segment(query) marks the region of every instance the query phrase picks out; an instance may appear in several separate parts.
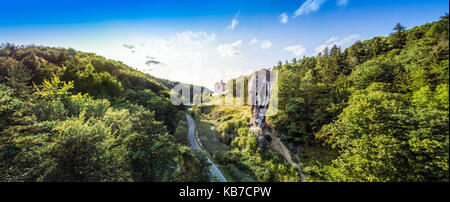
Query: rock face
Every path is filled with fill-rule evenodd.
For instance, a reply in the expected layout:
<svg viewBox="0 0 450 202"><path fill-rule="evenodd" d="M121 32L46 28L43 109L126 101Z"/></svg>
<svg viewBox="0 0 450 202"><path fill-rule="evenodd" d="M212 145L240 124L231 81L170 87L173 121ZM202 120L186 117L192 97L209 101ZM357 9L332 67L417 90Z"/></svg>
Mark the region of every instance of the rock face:
<svg viewBox="0 0 450 202"><path fill-rule="evenodd" d="M251 118L250 122L252 127L262 129L266 126L266 114L270 102L270 98L272 90L273 75L270 71L265 69L261 69L253 74L248 84L249 88L249 103L251 106Z"/></svg>
<svg viewBox="0 0 450 202"><path fill-rule="evenodd" d="M251 117L250 122L251 126L250 131L257 133L257 139L259 143L261 151L266 142L265 141L265 135L264 131L266 127L266 113L269 106L271 93L272 91L273 75L270 71L265 69L261 69L253 74L250 80L248 85L249 99L249 103L251 106Z"/></svg>
<svg viewBox="0 0 450 202"><path fill-rule="evenodd" d="M259 143L261 153L264 146L267 142L267 146L272 149L279 152L290 164L294 164L297 166L301 182L305 182L305 177L299 164L293 161L289 150L283 143L272 127L268 126L266 120L266 115L268 111L273 87L274 75L271 71L265 69L261 69L253 74L248 84L249 99L249 103L251 106L251 114L250 125L251 123L250 131L257 134L257 139ZM270 141L266 142L266 136L270 137ZM299 161L298 156L296 156L298 163Z"/></svg>
<svg viewBox="0 0 450 202"><path fill-rule="evenodd" d="M274 75L270 70L262 69L254 73L248 83L249 101L249 105L251 105L251 114L250 125L251 123L250 131L257 135L257 139L259 143L259 146L261 153L265 144L266 146L266 135L272 140L267 142L267 146L274 150L279 152L290 164L294 164L297 166L300 178L300 181L305 182L305 176L302 172L300 165L292 160L290 152L281 140L274 129L267 125L266 119L266 115L268 111L273 87ZM298 162L299 161L298 156L296 156Z"/></svg>

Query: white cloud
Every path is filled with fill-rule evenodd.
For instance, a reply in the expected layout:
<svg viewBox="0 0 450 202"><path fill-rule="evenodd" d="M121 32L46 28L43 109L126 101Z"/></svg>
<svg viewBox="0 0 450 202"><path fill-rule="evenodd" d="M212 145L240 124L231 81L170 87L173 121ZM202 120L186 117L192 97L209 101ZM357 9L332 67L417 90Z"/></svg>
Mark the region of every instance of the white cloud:
<svg viewBox="0 0 450 202"><path fill-rule="evenodd" d="M236 14L234 18L233 18L231 23L227 28L231 30L234 30L237 25L239 24L239 20L237 19L239 15L239 14L240 13Z"/></svg>
<svg viewBox="0 0 450 202"><path fill-rule="evenodd" d="M193 32L189 30L190 31L187 31L179 33L176 34L177 38L181 41L188 44L194 44L205 43L210 42L216 39L216 35L213 33L209 34L207 33L202 31L198 32Z"/></svg>
<svg viewBox="0 0 450 202"><path fill-rule="evenodd" d="M349 1L350 0L337 0L336 5L340 6L344 6L348 5Z"/></svg>
<svg viewBox="0 0 450 202"><path fill-rule="evenodd" d="M272 42L267 40L263 40L265 41L261 41L260 47L263 49L267 49L271 47L272 46Z"/></svg>
<svg viewBox="0 0 450 202"><path fill-rule="evenodd" d="M331 43L336 41L340 38L338 37L332 37L325 42L327 43Z"/></svg>
<svg viewBox="0 0 450 202"><path fill-rule="evenodd" d="M339 45L347 45L355 41L361 37L359 34L354 34L349 36L348 36L345 38L341 40Z"/></svg>
<svg viewBox="0 0 450 202"><path fill-rule="evenodd" d="M325 44L321 45L315 48L315 52L318 53L323 52L321 51L325 50L325 48L329 48L329 50L332 46L333 45L328 45Z"/></svg>
<svg viewBox="0 0 450 202"><path fill-rule="evenodd" d="M249 44L253 44L258 46L259 48L264 49L269 49L273 44L272 42L268 40L263 40L261 41L257 40L254 36L253 38L249 43Z"/></svg>
<svg viewBox="0 0 450 202"><path fill-rule="evenodd" d="M243 40L239 40L237 41L232 43L226 44L221 44L217 49L220 53L221 56L226 57L237 57L241 56L241 52L236 48L239 47L241 45L242 41Z"/></svg>
<svg viewBox="0 0 450 202"><path fill-rule="evenodd" d="M305 49L302 45L295 45L291 46L288 46L283 49L286 51L288 51L293 53L293 55L297 57L298 56L304 55L306 51L306 47Z"/></svg>
<svg viewBox="0 0 450 202"><path fill-rule="evenodd" d="M345 47L351 44L357 40L361 37L359 34L352 34L354 35L350 35L344 38L339 40L339 37L333 37L327 40L326 43L319 46L315 48L316 53L322 52L325 48L331 49L334 45L336 45L340 47Z"/></svg>
<svg viewBox="0 0 450 202"><path fill-rule="evenodd" d="M280 23L285 24L288 22L288 15L286 13L282 13L279 17L280 19Z"/></svg>
<svg viewBox="0 0 450 202"><path fill-rule="evenodd" d="M302 4L294 13L294 16L292 17L295 17L303 15L307 15L318 10L319 10L322 5L326 0L308 0Z"/></svg>

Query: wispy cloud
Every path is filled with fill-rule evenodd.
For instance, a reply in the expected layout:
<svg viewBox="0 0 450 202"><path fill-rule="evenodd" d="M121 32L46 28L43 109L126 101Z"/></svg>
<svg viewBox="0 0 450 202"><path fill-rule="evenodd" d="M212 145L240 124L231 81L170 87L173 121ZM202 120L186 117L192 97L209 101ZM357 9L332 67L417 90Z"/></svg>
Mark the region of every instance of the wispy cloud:
<svg viewBox="0 0 450 202"><path fill-rule="evenodd" d="M263 49L267 49L271 47L272 46L272 42L268 40L263 40L262 42L261 40L260 47Z"/></svg>
<svg viewBox="0 0 450 202"><path fill-rule="evenodd" d="M306 0L306 2L305 2L294 12L294 16L292 17L295 17L303 15L307 15L311 13L315 12L320 9L320 8L322 5L326 0Z"/></svg>
<svg viewBox="0 0 450 202"><path fill-rule="evenodd" d="M144 63L148 66L157 65L161 64L161 62L156 60L151 59L153 60L148 60Z"/></svg>
<svg viewBox="0 0 450 202"><path fill-rule="evenodd" d="M269 49L273 44L272 42L268 40L263 40L261 41L257 40L254 36L253 39L248 43L251 44L256 45L254 44L258 45L256 46L262 49Z"/></svg>
<svg viewBox="0 0 450 202"><path fill-rule="evenodd" d="M231 23L227 28L231 30L234 30L239 23L238 16L239 18L239 13L237 13L232 20Z"/></svg>
<svg viewBox="0 0 450 202"><path fill-rule="evenodd" d="M291 45L293 46L288 46L284 48L285 51L289 51L290 52L295 56L297 57L300 56L304 55L306 52L306 48L305 48L301 45Z"/></svg>
<svg viewBox="0 0 450 202"><path fill-rule="evenodd" d="M341 47L345 47L353 43L357 40L361 38L362 37L358 34L353 34L341 39L338 37L333 37L329 39L325 42L326 43L315 48L316 53L322 52L325 48L331 48L335 45Z"/></svg>
<svg viewBox="0 0 450 202"><path fill-rule="evenodd" d="M340 38L338 37L332 37L326 41L327 45L329 43L332 43L338 40Z"/></svg>
<svg viewBox="0 0 450 202"><path fill-rule="evenodd" d="M303 15L307 15L314 12L318 11L321 7L327 0L307 0L295 11L293 16L294 18ZM349 0L337 0L336 3L337 6L346 6L349 4Z"/></svg>
<svg viewBox="0 0 450 202"><path fill-rule="evenodd" d="M219 52L221 56L226 57L239 57L241 56L241 52L236 48L239 47L241 45L242 41L243 40L239 40L232 43L224 44L219 45L219 46L217 49Z"/></svg>
<svg viewBox="0 0 450 202"><path fill-rule="evenodd" d="M131 50L132 48L133 50L136 46L129 44L123 44L123 48L124 47Z"/></svg>
<svg viewBox="0 0 450 202"><path fill-rule="evenodd" d="M337 0L336 5L339 6L347 6L349 2L349 0Z"/></svg>
<svg viewBox="0 0 450 202"><path fill-rule="evenodd" d="M279 17L280 19L280 23L285 24L288 22L288 15L286 13L282 13Z"/></svg>
<svg viewBox="0 0 450 202"><path fill-rule="evenodd" d="M213 33L209 34L205 32L202 31L198 32L193 32L189 30L190 31L187 31L179 33L176 34L177 38L181 41L188 44L197 44L210 42L215 40L216 39L216 35Z"/></svg>

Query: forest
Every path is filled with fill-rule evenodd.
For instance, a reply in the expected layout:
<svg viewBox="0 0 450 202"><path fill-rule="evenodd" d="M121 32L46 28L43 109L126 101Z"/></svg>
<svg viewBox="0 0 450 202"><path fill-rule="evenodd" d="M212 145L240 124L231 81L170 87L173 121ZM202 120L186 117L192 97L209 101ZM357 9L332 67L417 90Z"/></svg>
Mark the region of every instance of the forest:
<svg viewBox="0 0 450 202"><path fill-rule="evenodd" d="M449 181L448 159L449 148L449 17L446 13L439 21L407 29L399 23L394 26L391 34L385 37L377 37L363 41L358 41L344 50L335 45L312 57L294 58L290 61L282 62L272 68L278 72L278 111L276 115L267 117L268 124L274 128L294 157L299 159L299 164L306 176L306 181L360 182ZM231 148L217 156L220 161L238 168L258 181L299 181L299 173L278 154L270 148L265 147L261 150L255 137L249 130L250 108L245 106L197 106L198 114L215 125L220 140ZM239 91L236 82L239 78L227 81L227 97L232 96L236 98ZM244 85L248 85L248 80L244 80ZM248 178L235 175L241 179Z"/></svg>
<svg viewBox="0 0 450 202"><path fill-rule="evenodd" d="M357 42L344 49L335 45L314 56L293 59L284 63L280 61L272 70L277 70L279 77L278 86L279 110L276 115L267 117L268 124L274 129L299 163L308 181L362 182L449 181L449 15L445 14L437 21L408 29L399 23L394 26L391 34ZM180 83L150 76L126 65L94 54L81 52L68 48L53 48L33 45L21 46L5 43L0 46L0 181L160 181L164 182L197 181L208 181L208 162L203 152L190 149L186 139L187 127L185 119L186 107L172 105L170 101L170 89ZM276 152L260 146L253 131L249 131L249 106L200 106L194 107L193 114L198 124L203 120L215 126L222 150L214 153L215 160L227 167L229 174L237 181L299 181L300 177L294 165L287 162ZM233 88L233 82L228 82L227 88ZM199 125L208 131L210 125Z"/></svg>
<svg viewBox="0 0 450 202"><path fill-rule="evenodd" d="M177 133L177 124L180 119L184 119L183 107L173 106L170 101L168 85L176 85L140 72L120 62L109 60L91 53L84 53L70 49L35 46L17 46L7 43L0 45L0 181L207 181L208 163L200 152L193 151L182 142L185 134Z"/></svg>
<svg viewBox="0 0 450 202"><path fill-rule="evenodd" d="M445 14L439 21L408 29L400 24L395 25L390 35L357 42L344 50L336 46L326 49L315 57L306 57L279 64L273 68L279 71L279 104L280 112L275 116L269 117L269 121L281 135L283 140L295 148L300 148L305 173L310 180L321 181L448 181L449 125L449 15ZM308 153L311 146L319 154L315 156Z"/></svg>

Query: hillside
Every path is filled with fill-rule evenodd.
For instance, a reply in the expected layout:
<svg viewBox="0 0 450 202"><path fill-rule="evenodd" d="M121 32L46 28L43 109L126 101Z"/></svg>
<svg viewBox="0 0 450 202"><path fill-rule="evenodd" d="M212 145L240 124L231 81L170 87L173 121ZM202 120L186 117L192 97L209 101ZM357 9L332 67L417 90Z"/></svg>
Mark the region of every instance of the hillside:
<svg viewBox="0 0 450 202"><path fill-rule="evenodd" d="M278 73L278 113L269 117L261 130L250 127L254 111L248 104L248 94L232 93L236 89L249 89L247 76L236 78L244 80L244 86L238 86L234 79L227 82L227 94L222 97L210 97L209 89L194 91L190 98L194 103L209 102L192 108L200 140L225 174L234 181L256 181L299 182L300 177L296 163L300 166L308 181L448 181L449 125L449 17L447 13L438 21L408 29L399 24L395 25L390 35L357 42L344 50L335 45L312 57L295 58L275 66L270 70ZM97 55L69 49L38 46L16 46L8 43L0 45L0 181L208 181L208 162L204 154L188 147L185 107L171 105L169 89L182 83L161 79L141 72L120 62L106 59ZM239 103L243 99L245 106L223 105L221 103Z"/></svg>
<svg viewBox="0 0 450 202"><path fill-rule="evenodd" d="M408 29L397 23L390 35L357 42L344 50L335 45L312 57L294 58L289 62L281 62L272 69L279 74L278 90L279 95L278 112L275 116L268 117L268 122L299 161L308 181L448 181L449 127L448 123L449 95L449 18L447 14L438 21ZM236 165L260 181L298 181L298 173L293 172L293 167L280 160L280 156L273 153L255 139L257 135L247 129L250 125L248 115L239 114L237 109L250 106L198 106L197 114L215 125L223 143L231 147L228 152L223 152L221 161ZM248 100L232 90L242 88L233 84L235 80L230 80L227 85L228 94L224 97Z"/></svg>
<svg viewBox="0 0 450 202"><path fill-rule="evenodd" d="M9 44L2 44L0 50L0 181L207 181L207 163L203 156L182 144L186 134L180 134L176 126L179 120L184 118L183 107L176 107L171 104L169 97L169 89L153 77L147 75L117 61L109 60L91 53L78 52L72 49L54 48L38 46L16 46Z"/></svg>

